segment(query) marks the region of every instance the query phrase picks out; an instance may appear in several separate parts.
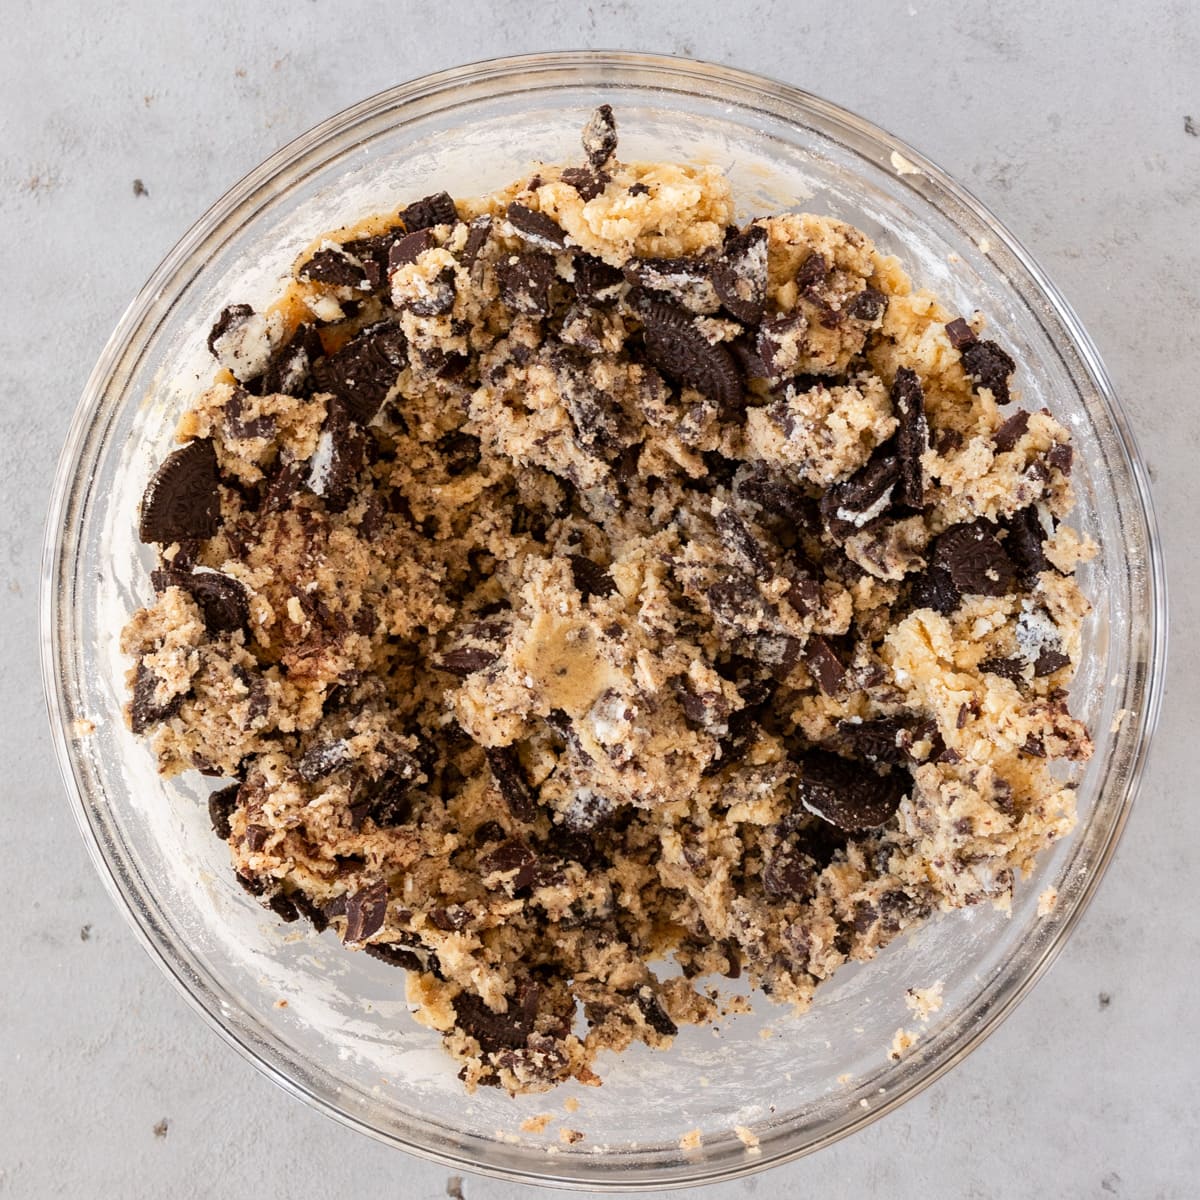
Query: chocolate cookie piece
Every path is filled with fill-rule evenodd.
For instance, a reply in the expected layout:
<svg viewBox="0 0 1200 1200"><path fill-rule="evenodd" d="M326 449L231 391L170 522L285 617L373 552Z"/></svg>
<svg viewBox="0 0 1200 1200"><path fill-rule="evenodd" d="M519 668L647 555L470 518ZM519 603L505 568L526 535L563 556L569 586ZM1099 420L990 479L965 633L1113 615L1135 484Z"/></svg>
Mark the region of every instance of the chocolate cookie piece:
<svg viewBox="0 0 1200 1200"><path fill-rule="evenodd" d="M400 237L390 247L387 264L389 277L401 267L415 262L421 254L438 245L431 229L423 228Z"/></svg>
<svg viewBox="0 0 1200 1200"><path fill-rule="evenodd" d="M732 553L739 566L756 578L767 580L775 573L770 560L763 547L750 531L745 522L731 506L722 506L714 517L714 523L723 543Z"/></svg>
<svg viewBox="0 0 1200 1200"><path fill-rule="evenodd" d="M906 367L899 367L891 392L891 400L898 425L896 436L896 455L899 476L895 493L896 502L920 510L924 500L924 478L921 457L929 446L929 427L925 416L923 390L915 372Z"/></svg>
<svg viewBox="0 0 1200 1200"><path fill-rule="evenodd" d="M581 139L583 148L593 169L597 171L602 170L615 153L618 142L615 119L611 106L604 103L595 109L584 128Z"/></svg>
<svg viewBox="0 0 1200 1200"><path fill-rule="evenodd" d="M485 213L475 217L469 223L467 236L461 254L461 261L468 270L472 268L482 252L490 237L493 224L493 220L490 214Z"/></svg>
<svg viewBox="0 0 1200 1200"><path fill-rule="evenodd" d="M551 289L557 276L554 257L541 251L533 251L511 256L496 265L502 303L519 313L534 316L548 315L551 307Z"/></svg>
<svg viewBox="0 0 1200 1200"><path fill-rule="evenodd" d="M744 400L743 384L735 360L723 344L710 344L686 311L662 301L643 296L636 309L643 322L643 342L648 360L670 378L707 396L726 410L735 411Z"/></svg>
<svg viewBox="0 0 1200 1200"><path fill-rule="evenodd" d="M634 286L661 295L667 300L694 314L713 314L721 306L712 277L712 263L698 258L645 258L629 260L624 270L625 278Z"/></svg>
<svg viewBox="0 0 1200 1200"><path fill-rule="evenodd" d="M744 231L728 239L720 256L713 266L711 275L713 286L721 302L734 319L752 325L760 322L765 311L767 288L767 230L764 226L751 225Z"/></svg>
<svg viewBox="0 0 1200 1200"><path fill-rule="evenodd" d="M534 248L554 253L563 250L566 244L566 234L558 224L547 214L529 208L517 202L512 202L507 207L506 216L509 223L520 238Z"/></svg>
<svg viewBox="0 0 1200 1200"><path fill-rule="evenodd" d="M349 255L340 247L326 247L318 251L297 270L299 280L323 283L332 286L369 289L367 274L361 263Z"/></svg>
<svg viewBox="0 0 1200 1200"><path fill-rule="evenodd" d="M217 344L229 333L244 324L246 320L254 315L254 309L250 305L241 303L225 306L210 330L206 343L210 353L217 357Z"/></svg>
<svg viewBox="0 0 1200 1200"><path fill-rule="evenodd" d="M299 326L288 340L272 357L265 372L249 385L249 391L259 395L282 394L296 396L303 396L311 392L311 367L324 353L319 333L314 325L305 323Z"/></svg>
<svg viewBox="0 0 1200 1200"><path fill-rule="evenodd" d="M319 360L314 366L313 372L318 387L339 397L344 401L351 416L361 424L367 424L374 418L408 360L406 340L400 326L384 321L367 327L345 344L337 353Z"/></svg>
<svg viewBox="0 0 1200 1200"><path fill-rule="evenodd" d="M562 181L575 189L585 203L602 194L611 178L606 172L577 167L571 167L563 170L561 174Z"/></svg>
<svg viewBox="0 0 1200 1200"><path fill-rule="evenodd" d="M220 839L227 842L232 837L231 818L237 806L237 799L242 785L235 783L212 792L208 799L208 812L214 834Z"/></svg>
<svg viewBox="0 0 1200 1200"><path fill-rule="evenodd" d="M888 302L887 296L881 292L871 287L866 287L855 295L846 305L845 310L849 316L867 323L877 322L887 310Z"/></svg>
<svg viewBox="0 0 1200 1200"><path fill-rule="evenodd" d="M815 890L817 875L817 864L811 857L798 848L785 844L768 855L763 866L761 877L764 892L773 899L792 900L807 898Z"/></svg>
<svg viewBox="0 0 1200 1200"><path fill-rule="evenodd" d="M535 1026L538 1005L539 989L531 980L519 987L515 996L509 998L507 1010L502 1013L494 1012L476 993L460 992L453 1002L457 1025L480 1044L483 1053L490 1054L506 1049L514 1050L524 1047Z"/></svg>
<svg viewBox="0 0 1200 1200"><path fill-rule="evenodd" d="M454 225L458 220L457 209L453 200L446 191L435 193L413 202L401 211L400 216L408 233L442 225Z"/></svg>
<svg viewBox="0 0 1200 1200"><path fill-rule="evenodd" d="M937 538L932 554L933 565L944 569L959 592L964 595L1005 596L1013 591L1017 581L1017 568L996 537L1000 527L982 519L974 522L953 526Z"/></svg>
<svg viewBox="0 0 1200 1200"><path fill-rule="evenodd" d="M1002 523L1008 532L1004 544L1005 551L1016 566L1021 583L1027 587L1033 586L1039 573L1050 567L1044 551L1044 542L1047 536L1035 508L1031 506L1019 510Z"/></svg>
<svg viewBox="0 0 1200 1200"><path fill-rule="evenodd" d="M478 859L478 867L482 877L503 876L503 886L511 893L532 885L538 873L539 859L528 844L521 838L512 838L504 841Z"/></svg>
<svg viewBox="0 0 1200 1200"><path fill-rule="evenodd" d="M610 596L616 592L616 585L607 569L600 566L584 555L572 554L568 556L575 585L584 601L593 596Z"/></svg>
<svg viewBox="0 0 1200 1200"><path fill-rule="evenodd" d="M425 317L441 316L451 312L454 306L457 293L455 269L451 266L447 266L428 282L427 289L423 294L404 301L403 306L416 316Z"/></svg>
<svg viewBox="0 0 1200 1200"><path fill-rule="evenodd" d="M139 522L139 537L142 542L164 545L189 539L207 539L216 533L219 522L219 495L217 461L211 439L197 439L168 455L151 478L143 497Z"/></svg>
<svg viewBox="0 0 1200 1200"><path fill-rule="evenodd" d="M895 770L884 776L867 765L852 762L827 752L814 750L805 753L798 763L799 773L795 780L795 798L806 810L845 832L856 833L879 827L891 819L912 784L907 772Z"/></svg>
<svg viewBox="0 0 1200 1200"><path fill-rule="evenodd" d="M829 696L837 696L842 692L846 678L846 668L829 639L822 635L814 634L809 637L803 651L804 662L823 693Z"/></svg>
<svg viewBox="0 0 1200 1200"><path fill-rule="evenodd" d="M619 292L624 282L624 277L621 271L598 258L588 254L577 254L574 260L574 285L577 296L582 300L602 302L614 299Z"/></svg>
<svg viewBox="0 0 1200 1200"><path fill-rule="evenodd" d="M353 497L355 479L365 464L368 443L366 436L355 420L350 404L336 394L329 402L326 419L323 425L316 452L307 464L306 484L313 493L322 497L329 512L343 512Z"/></svg>
<svg viewBox="0 0 1200 1200"><path fill-rule="evenodd" d="M1010 402L1009 379L1017 367L1012 357L996 343L990 340L976 340L967 344L961 351L963 369L977 390L986 389L991 392L997 404L1004 405Z"/></svg>
<svg viewBox="0 0 1200 1200"><path fill-rule="evenodd" d="M895 502L897 485L901 482L900 465L896 455L878 452L867 464L847 480L828 489L820 501L820 511L828 531L834 539L841 541L883 517Z"/></svg>
<svg viewBox="0 0 1200 1200"><path fill-rule="evenodd" d="M348 744L342 739L314 743L296 762L296 772L306 783L314 783L332 774L352 761L352 753Z"/></svg>
<svg viewBox="0 0 1200 1200"><path fill-rule="evenodd" d="M675 1037L678 1033L678 1027L670 1018L660 999L648 985L640 988L635 996L635 1003L647 1025L662 1037Z"/></svg>
<svg viewBox="0 0 1200 1200"><path fill-rule="evenodd" d="M201 610L208 633L215 635L246 627L249 620L249 604L246 589L237 580L214 571L192 573L161 567L152 573L152 584L157 592L163 592L167 587L176 586L187 592Z"/></svg>

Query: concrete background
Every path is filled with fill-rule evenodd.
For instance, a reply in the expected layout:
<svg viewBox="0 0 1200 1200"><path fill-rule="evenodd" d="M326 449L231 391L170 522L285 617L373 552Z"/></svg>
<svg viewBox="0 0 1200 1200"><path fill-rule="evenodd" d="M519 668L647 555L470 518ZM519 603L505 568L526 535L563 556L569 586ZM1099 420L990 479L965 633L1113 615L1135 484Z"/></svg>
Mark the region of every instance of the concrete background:
<svg viewBox="0 0 1200 1200"><path fill-rule="evenodd" d="M0 929L0 1196L447 1196L448 1173L350 1133L279 1092L194 1017L142 951L102 890L83 849L54 765L37 683L36 598L41 529L55 459L79 391L113 324L153 266L214 198L271 151L340 107L421 73L481 58L546 48L617 47L690 55L774 75L850 107L920 147L992 206L1050 271L1095 337L1125 401L1155 482L1173 593L1173 640L1163 720L1152 767L1118 857L1086 919L1048 978L982 1049L920 1097L858 1136L797 1164L705 1196L1073 1197L1194 1197L1200 1184L1200 1013L1195 986L1200 949L1193 724L1200 707L1195 529L1200 309L1200 11L1188 1L1129 4L955 1L716 4L705 0L544 5L522 1L453 5L114 0L102 5L4 0L0 57L0 274L5 288L0 333L0 662L5 824L0 861L10 916ZM521 1189L469 1176L460 1185L468 1200L516 1196Z"/></svg>

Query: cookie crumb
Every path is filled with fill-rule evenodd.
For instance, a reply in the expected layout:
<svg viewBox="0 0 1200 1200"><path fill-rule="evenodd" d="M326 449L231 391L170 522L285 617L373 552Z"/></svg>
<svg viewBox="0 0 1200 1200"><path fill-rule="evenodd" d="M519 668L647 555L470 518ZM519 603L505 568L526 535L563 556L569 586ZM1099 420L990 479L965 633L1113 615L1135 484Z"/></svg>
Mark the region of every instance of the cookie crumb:
<svg viewBox="0 0 1200 1200"><path fill-rule="evenodd" d="M853 1079L853 1075L847 1072L839 1075L837 1078L837 1082L841 1085L846 1086L850 1084Z"/></svg>
<svg viewBox="0 0 1200 1200"><path fill-rule="evenodd" d="M153 1127L154 1136L161 1139L167 1137L169 1126L169 1119L164 1117L157 1122Z"/></svg>
<svg viewBox="0 0 1200 1200"><path fill-rule="evenodd" d="M558 1137L560 1142L564 1144L574 1144L584 1139L584 1132L562 1126L559 1131Z"/></svg>
<svg viewBox="0 0 1200 1200"><path fill-rule="evenodd" d="M1038 899L1037 914L1039 918L1048 916L1056 908L1058 897L1057 888L1051 885L1041 892Z"/></svg>
<svg viewBox="0 0 1200 1200"><path fill-rule="evenodd" d="M684 1150L692 1150L700 1148L702 1144L702 1137L700 1128L695 1128L681 1135L679 1139L679 1147Z"/></svg>
<svg viewBox="0 0 1200 1200"><path fill-rule="evenodd" d="M901 1028L897 1030L888 1053L888 1058L894 1062L898 1061L917 1043L919 1035L912 1031Z"/></svg>
<svg viewBox="0 0 1200 1200"><path fill-rule="evenodd" d="M890 155L890 161L893 168L898 175L917 175L922 174L921 169L911 162L908 158L896 151L892 151Z"/></svg>
<svg viewBox="0 0 1200 1200"><path fill-rule="evenodd" d="M1200 137L1200 124L1191 115L1185 115L1183 119L1184 129L1186 134L1196 137Z"/></svg>
<svg viewBox="0 0 1200 1200"><path fill-rule="evenodd" d="M571 1096L565 1099L563 1103L564 1111L572 1114L580 1110L580 1102L577 1097Z"/></svg>
<svg viewBox="0 0 1200 1200"><path fill-rule="evenodd" d="M451 1200L465 1200L463 1189L462 1176L453 1175L448 1177L446 1187L446 1196Z"/></svg>
<svg viewBox="0 0 1200 1200"><path fill-rule="evenodd" d="M759 1139L751 1129L742 1125L734 1125L734 1131L739 1139L747 1149L753 1152L759 1152Z"/></svg>
<svg viewBox="0 0 1200 1200"><path fill-rule="evenodd" d="M80 940L87 943L91 938L92 925L88 923L81 926L79 933Z"/></svg>
<svg viewBox="0 0 1200 1200"><path fill-rule="evenodd" d="M132 189L134 197L149 197L149 192L144 183L140 178L134 178L132 185Z"/></svg>
<svg viewBox="0 0 1200 1200"><path fill-rule="evenodd" d="M520 1128L523 1132L535 1134L540 1134L544 1132L549 1124L553 1119L553 1115L549 1113L540 1113L521 1122Z"/></svg>
<svg viewBox="0 0 1200 1200"><path fill-rule="evenodd" d="M1117 710L1110 726L1110 732L1114 734L1118 733L1126 718L1131 715L1130 709L1122 708Z"/></svg>
<svg viewBox="0 0 1200 1200"><path fill-rule="evenodd" d="M88 718L77 718L72 723L72 731L75 737L80 738L86 737L95 733L96 729L96 725L94 721Z"/></svg>
<svg viewBox="0 0 1200 1200"><path fill-rule="evenodd" d="M1098 1006L1100 1010L1106 1009L1110 1006L1112 999L1111 995L1105 992L1101 992L1098 996Z"/></svg>
<svg viewBox="0 0 1200 1200"><path fill-rule="evenodd" d="M911 988L906 991L905 1001L910 1010L919 1017L922 1022L927 1022L931 1014L941 1009L943 1002L943 981L939 980L924 989Z"/></svg>
<svg viewBox="0 0 1200 1200"><path fill-rule="evenodd" d="M288 999L282 998L275 1002L274 1007L278 1009L286 1009L289 1005Z"/></svg>

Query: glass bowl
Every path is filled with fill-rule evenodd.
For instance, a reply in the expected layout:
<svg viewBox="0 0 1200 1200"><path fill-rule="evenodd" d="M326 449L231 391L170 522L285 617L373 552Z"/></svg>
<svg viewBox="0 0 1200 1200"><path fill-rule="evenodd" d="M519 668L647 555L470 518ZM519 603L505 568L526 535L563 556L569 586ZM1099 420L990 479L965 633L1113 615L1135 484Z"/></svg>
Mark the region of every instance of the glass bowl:
<svg viewBox="0 0 1200 1200"><path fill-rule="evenodd" d="M976 200L918 153L850 113L793 88L728 68L635 54L577 53L510 58L444 72L386 91L327 121L269 158L207 212L154 273L120 322L86 385L61 460L47 527L42 597L44 674L57 750L74 809L101 875L153 956L220 1033L284 1088L350 1126L448 1165L530 1182L611 1189L662 1187L733 1178L829 1144L903 1102L977 1046L1045 971L1091 897L1124 825L1154 725L1164 660L1164 586L1148 492L1135 447L1094 346L1056 290L1017 242ZM117 637L126 615L149 595L150 552L136 541L136 507L147 477L168 450L177 416L213 370L204 342L214 316L230 299L262 305L278 291L300 249L316 234L439 189L470 196L506 183L535 159L577 158L579 130L595 105L607 100L618 110L622 158L704 160L729 171L744 216L792 207L830 214L861 227L958 312L980 308L1018 359L1025 407L1049 407L1076 439L1077 524L1096 538L1101 552L1080 574L1096 609L1086 624L1085 660L1072 688L1072 708L1093 729L1097 754L1079 777L1079 824L1019 887L1010 917L984 906L941 917L821 986L814 1009L798 1018L758 997L751 1013L722 1020L719 1029L685 1028L668 1055L638 1048L600 1062L604 1086L515 1099L489 1088L466 1097L435 1034L411 1021L394 967L341 949L334 937L285 928L238 887L202 802L213 783L194 775L165 782L120 718L125 667ZM944 1006L921 1026L905 1006L905 990L943 981ZM898 1027L919 1029L917 1045L896 1063L887 1051ZM542 1133L522 1131L521 1124L542 1111L557 1114ZM1057 907L1039 916L1039 895L1057 887ZM575 1145L559 1141L562 1125L585 1134ZM750 1130L759 1144L747 1147L734 1129ZM699 1142L684 1150L680 1136L695 1129Z"/></svg>

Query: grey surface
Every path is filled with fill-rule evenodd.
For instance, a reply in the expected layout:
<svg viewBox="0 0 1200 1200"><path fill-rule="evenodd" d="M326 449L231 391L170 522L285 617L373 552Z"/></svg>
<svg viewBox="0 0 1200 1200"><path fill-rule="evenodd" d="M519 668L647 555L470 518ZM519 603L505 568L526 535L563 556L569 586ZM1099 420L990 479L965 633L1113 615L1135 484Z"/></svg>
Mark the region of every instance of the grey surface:
<svg viewBox="0 0 1200 1200"><path fill-rule="evenodd" d="M427 17L425 4L195 3L28 4L5 0L0 48L0 214L3 218L0 419L6 461L0 483L0 643L6 816L0 858L10 917L0 928L0 1196L446 1196L448 1173L345 1131L277 1090L202 1025L138 946L94 874L62 792L41 707L35 626L41 528L53 466L78 393L109 331L150 270L207 205L266 154L330 113L393 83L469 60L538 49L616 47L692 55L774 75L846 105L920 147L992 206L1049 270L1091 331L1126 402L1154 480L1174 598L1171 661L1157 752L1123 844L1093 907L1050 975L984 1047L916 1100L857 1136L800 1163L705 1195L1161 1197L1196 1196L1200 1173L1200 1108L1195 720L1200 700L1194 543L1200 371L1200 137L1184 128L1189 114L1200 132L1200 16L1189 2L1118 6L1084 3L756 3L735 17L718 3L456 4L448 17ZM517 1196L520 1188L466 1176L468 1198Z"/></svg>

